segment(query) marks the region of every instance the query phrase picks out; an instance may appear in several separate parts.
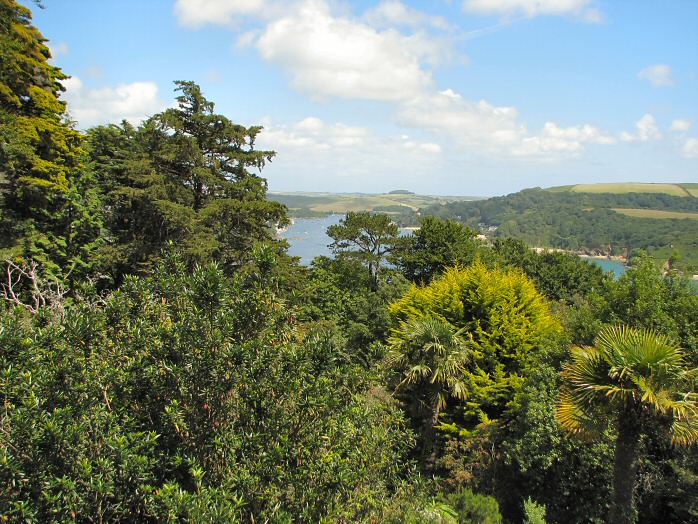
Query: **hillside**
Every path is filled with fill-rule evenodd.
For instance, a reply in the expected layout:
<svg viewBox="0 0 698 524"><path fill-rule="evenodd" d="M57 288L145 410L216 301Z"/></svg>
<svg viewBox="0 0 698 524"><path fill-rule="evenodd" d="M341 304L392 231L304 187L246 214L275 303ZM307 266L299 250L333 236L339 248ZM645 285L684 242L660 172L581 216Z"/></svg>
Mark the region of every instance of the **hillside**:
<svg viewBox="0 0 698 524"><path fill-rule="evenodd" d="M471 201L482 197L462 196L441 196L419 195L401 190L383 194L347 193L297 192L269 192L269 199L284 203L289 209L290 215L296 217L307 217L322 216L335 213L343 214L352 211L371 211L387 213L395 217L397 221L405 225L416 222L416 211L425 207L459 201Z"/></svg>
<svg viewBox="0 0 698 524"><path fill-rule="evenodd" d="M680 184L666 183L640 183L629 182L625 183L610 183L580 184L564 186L559 186L548 188L547 191L554 192L590 193L596 194L601 193L617 194L638 193L666 194L672 196L687 197L694 196L698 196L698 184L692 184L684 183Z"/></svg>
<svg viewBox="0 0 698 524"><path fill-rule="evenodd" d="M678 254L680 266L693 271L698 267L698 199L692 194L698 191L697 184L582 184L546 189L535 188L508 195L475 202L455 202L423 208L422 213L453 218L498 237L515 236L532 245L556 248L586 253L623 256L631 256L639 250L644 250L662 260Z"/></svg>

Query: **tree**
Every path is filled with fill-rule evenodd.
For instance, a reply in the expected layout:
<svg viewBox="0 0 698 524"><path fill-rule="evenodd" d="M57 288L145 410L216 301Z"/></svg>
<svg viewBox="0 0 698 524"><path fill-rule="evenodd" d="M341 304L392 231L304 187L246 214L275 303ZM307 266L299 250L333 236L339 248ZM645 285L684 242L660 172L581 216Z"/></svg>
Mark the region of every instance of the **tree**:
<svg viewBox="0 0 698 524"><path fill-rule="evenodd" d="M108 224L114 239L102 255L109 262L116 277L125 273L149 268L171 240L178 244L186 258L193 262L218 261L228 268L238 267L248 262L253 244L259 241L274 242L275 227L287 221L285 206L266 198L266 181L250 170L261 170L276 153L255 148L255 140L262 128L258 126L244 127L213 111L215 105L204 97L197 84L179 81L176 88L178 106L153 116L136 129L129 125L102 127L91 131L89 145L91 159L95 170L100 173L109 211Z"/></svg>
<svg viewBox="0 0 698 524"><path fill-rule="evenodd" d="M360 261L368 270L373 289L377 289L378 281L378 274L387 254L392 250L398 238L398 227L392 221L388 215L382 214L373 214L369 212L349 212L339 224L328 227L327 234L334 240L330 246L334 253L339 256Z"/></svg>
<svg viewBox="0 0 698 524"><path fill-rule="evenodd" d="M471 357L467 345L460 332L454 332L452 326L441 320L426 318L424 319L412 319L404 328L404 336L390 340L391 347L386 357L387 364L399 373L401 379L395 390L410 399L412 415L421 421L422 445L422 460L428 457L427 468L432 469L435 461L434 448L433 444L435 427L438 423L441 410L446 407L448 397L463 400L468 396L464 377L465 366Z"/></svg>
<svg viewBox="0 0 698 524"><path fill-rule="evenodd" d="M648 421L659 419L665 421L674 445L686 445L698 441L698 396L690 388L691 377L695 378L698 369L686 366L681 349L668 337L649 330L636 329L625 326L612 326L600 332L594 347L577 347L572 350L571 360L564 368L562 374L566 382L559 395L557 410L557 417L563 428L575 435L589 435L599 431L603 415L614 416L617 431L614 466L614 499L608 523L630 523L635 521L633 493L638 465L640 438Z"/></svg>
<svg viewBox="0 0 698 524"><path fill-rule="evenodd" d="M404 482L413 437L400 410L392 398L373 385L364 369L348 362L330 332L296 323L281 299L255 275L228 277L219 265L209 264L190 270L181 259L170 254L150 277L128 276L119 290L91 303L77 299L66 305L64 316L36 315L22 308L0 309L0 505L1 522L294 522L381 521L377 514Z"/></svg>
<svg viewBox="0 0 698 524"><path fill-rule="evenodd" d="M479 262L465 268L453 268L427 286L421 287L414 286L399 300L389 306L395 325L392 338L394 345L410 340L414 319L437 319L459 332L467 342L473 356L464 370L463 379L467 385L468 402L457 407L462 422L471 428L482 422L492 422L504 413L508 404L523 383L525 370L544 350L551 338L560 332L559 322L552 316L547 303L527 277L519 271L511 269L504 270L497 268L490 270Z"/></svg>
<svg viewBox="0 0 698 524"><path fill-rule="evenodd" d="M97 247L101 228L100 204L93 179L85 169L81 135L65 119L65 103L59 99L64 88L60 82L68 77L61 70L49 63L50 53L44 37L31 23L31 12L13 0L0 0L0 131L0 252L5 255L26 257L41 262L47 272L60 279L71 273L79 273L87 270L89 254Z"/></svg>
<svg viewBox="0 0 698 524"><path fill-rule="evenodd" d="M420 227L411 235L404 237L394 253L394 262L407 278L415 282L426 284L435 276L441 273L448 267L459 265L468 265L474 261L477 248L479 243L475 240L476 232L470 228L451 220L446 220L428 215L420 220Z"/></svg>

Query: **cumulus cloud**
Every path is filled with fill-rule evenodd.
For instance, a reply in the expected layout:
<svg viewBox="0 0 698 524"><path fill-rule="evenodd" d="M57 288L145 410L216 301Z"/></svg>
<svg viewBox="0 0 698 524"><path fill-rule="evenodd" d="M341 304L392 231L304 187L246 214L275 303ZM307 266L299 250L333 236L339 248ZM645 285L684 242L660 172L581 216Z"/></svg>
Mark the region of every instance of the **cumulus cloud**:
<svg viewBox="0 0 698 524"><path fill-rule="evenodd" d="M539 157L567 154L577 154L583 150L585 144L597 144L606 145L615 143L615 139L597 128L588 124L566 128L559 127L555 122L548 122L538 134L532 135L520 120L517 108L505 106L496 106L484 100L477 102L468 101L450 88L432 95L422 95L402 105L398 116L399 122L404 125L421 128L438 134L444 132L450 135L456 143L471 150L486 154Z"/></svg>
<svg viewBox="0 0 698 524"><path fill-rule="evenodd" d="M193 28L197 28L207 24L222 25L232 25L242 17L263 14L268 4L265 0L177 0L174 7L174 13L181 25Z"/></svg>
<svg viewBox="0 0 698 524"><path fill-rule="evenodd" d="M381 179L401 180L407 186L417 184L442 166L441 146L436 142L422 140L405 135L381 135L363 127L331 122L312 116L291 124L280 124L270 121L263 122L265 127L258 137L257 147L274 149L280 154L265 171L271 185L278 179L294 180L296 185L338 191L349 190L359 185L370 190L383 190Z"/></svg>
<svg viewBox="0 0 698 524"><path fill-rule="evenodd" d="M569 16L577 18L593 23L599 23L603 21L603 15L593 4L592 0L463 0L463 7L466 12L487 15L518 16L533 17L542 15Z"/></svg>
<svg viewBox="0 0 698 524"><path fill-rule="evenodd" d="M239 28L237 46L256 48L262 58L286 70L293 87L314 99L337 98L385 101L393 103L397 123L434 136L434 141L424 142L407 139L377 140L391 151L409 151L421 154L441 152L441 145L435 142L445 139L455 144L459 149L485 155L511 155L544 158L579 154L587 144L611 144L617 140L588 123L565 128L549 121L538 133L530 133L514 107L495 105L485 100L471 101L450 89L439 91L435 85L430 68L449 58L452 50L449 41L435 36L451 30L447 21L407 6L399 0L384 0L358 17L352 16L348 9L333 11L326 0L300 0L285 4L285 9L277 8L284 0L177 0L176 10L181 22L194 27L206 23L229 24L253 12L252 4L264 1L264 15L256 15L258 23ZM319 152L347 146L360 148L377 138L363 128L326 123L312 117L292 125L270 127L263 133L274 148L305 147ZM544 15L593 16L592 0L467 0L464 5L469 11L531 16ZM650 130L644 128L638 131L638 137L651 136ZM375 150L367 147L366 155Z"/></svg>
<svg viewBox="0 0 698 524"><path fill-rule="evenodd" d="M683 153L685 157L690 158L698 158L698 138L688 138L684 143L683 149Z"/></svg>
<svg viewBox="0 0 698 524"><path fill-rule="evenodd" d="M691 121L684 119L676 119L671 122L670 131L677 132L683 132L688 131L691 127Z"/></svg>
<svg viewBox="0 0 698 524"><path fill-rule="evenodd" d="M328 124L318 117L310 116L291 125L278 125L268 122L258 139L258 143L267 146L272 147L280 151L288 149L299 149L306 152L313 151L334 151L341 149L358 155L360 151L369 149L374 150L407 150L434 154L440 152L441 148L438 144L413 140L405 135L398 137L385 137L377 136L364 127L347 125L342 123Z"/></svg>
<svg viewBox="0 0 698 524"><path fill-rule="evenodd" d="M291 76L291 82L294 87L310 96L321 97L329 96L347 98L382 100L398 100L413 96L433 84L431 74L422 65L436 60L445 53L442 45L423 34L404 35L395 30L380 31L364 23L350 18L333 16L327 4L321 1L310 0L303 3L298 10L270 23L256 42L257 47L263 58L286 69Z"/></svg>
<svg viewBox="0 0 698 524"><path fill-rule="evenodd" d="M672 69L669 65L663 64L654 64L646 67L637 74L639 78L649 81L653 87L665 87L672 86L674 83L672 76Z"/></svg>
<svg viewBox="0 0 698 524"><path fill-rule="evenodd" d="M649 113L645 115L635 123L636 131L633 133L625 131L620 134L620 140L624 142L645 142L652 140L660 139L662 137L655 120L653 116Z"/></svg>
<svg viewBox="0 0 698 524"><path fill-rule="evenodd" d="M596 127L587 124L563 128L552 122L547 122L539 134L535 136L524 138L520 147L514 149L514 154L522 156L566 154L578 155L584 148L585 144L593 144L608 145L616 143L616 139Z"/></svg>
<svg viewBox="0 0 698 524"><path fill-rule="evenodd" d="M153 82L136 82L92 89L86 88L77 76L61 81L66 88L65 97L68 103L68 110L70 117L78 122L80 128L84 129L96 125L110 123L118 123L124 119L136 123L141 121L145 118L164 109L166 105L159 97L158 86Z"/></svg>

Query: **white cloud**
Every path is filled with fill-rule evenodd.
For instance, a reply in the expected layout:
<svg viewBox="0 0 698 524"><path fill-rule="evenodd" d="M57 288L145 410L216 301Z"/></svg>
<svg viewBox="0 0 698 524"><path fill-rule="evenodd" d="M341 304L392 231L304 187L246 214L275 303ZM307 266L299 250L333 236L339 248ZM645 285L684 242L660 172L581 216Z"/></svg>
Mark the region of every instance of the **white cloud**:
<svg viewBox="0 0 698 524"><path fill-rule="evenodd" d="M400 136L379 135L364 127L353 126L342 123L328 123L317 117L309 117L293 124L282 125L267 121L257 140L258 147L276 150L279 154L264 172L272 187L278 187L277 180L293 180L293 187L310 187L318 189L343 191L361 186L366 191L394 189L383 185L387 180L410 187L424 181L442 166L441 145L431 141L424 141L404 135Z"/></svg>
<svg viewBox="0 0 698 524"><path fill-rule="evenodd" d="M692 124L691 121L684 119L676 119L671 122L670 131L677 132L684 132L690 129Z"/></svg>
<svg viewBox="0 0 698 524"><path fill-rule="evenodd" d="M301 149L307 152L312 151L330 151L344 150L358 156L364 150L408 150L433 154L441 151L440 145L435 143L415 141L406 136L396 137L386 137L376 136L366 128L339 123L329 124L319 118L311 116L291 125L276 125L268 122L259 138L258 143L281 151L296 149Z"/></svg>
<svg viewBox="0 0 698 524"><path fill-rule="evenodd" d="M463 0L463 7L466 12L487 15L497 14L505 16L518 16L533 17L541 15L566 16L572 16L593 23L599 23L603 21L603 15L593 4L592 0Z"/></svg>
<svg viewBox="0 0 698 524"><path fill-rule="evenodd" d="M68 103L68 111L71 117L77 121L80 128L84 129L96 125L110 123L117 123L125 119L135 123L140 122L145 118L164 109L166 105L159 97L158 86L153 82L135 82L128 84L121 84L113 87L109 86L95 89L87 89L77 76L61 81L66 88L65 98Z"/></svg>
<svg viewBox="0 0 698 524"><path fill-rule="evenodd" d="M405 125L424 129L437 134L448 133L459 146L484 154L549 157L562 154L576 154L583 150L585 144L600 144L605 145L614 143L615 139L597 128L587 124L575 127L563 128L552 122L547 123L538 135L530 135L526 126L519 121L518 111L513 107L495 106L484 100L477 102L468 101L450 88L435 94L419 96L401 106L398 116L399 122Z"/></svg>
<svg viewBox="0 0 698 524"><path fill-rule="evenodd" d="M653 116L649 113L644 115L641 119L636 122L636 132L632 133L625 131L620 134L620 140L624 142L645 142L652 140L660 139L662 137L655 120Z"/></svg>
<svg viewBox="0 0 698 524"><path fill-rule="evenodd" d="M430 26L438 29L447 30L451 28L450 24L443 17L437 16L429 15L405 5L398 0L384 0L375 7L368 10L364 15L364 19L371 25L383 28L397 26L416 28L423 26Z"/></svg>
<svg viewBox="0 0 698 524"><path fill-rule="evenodd" d="M307 148L317 151L329 151L335 148L351 147L370 155L376 150L366 145L376 140L391 152L398 151L432 155L441 152L441 145L435 142L445 139L454 142L460 151L485 155L523 156L541 158L577 155L589 144L611 144L617 140L588 123L565 128L549 121L538 134L530 133L514 107L493 105L485 100L469 101L450 89L437 91L429 68L451 57L451 43L434 36L435 32L451 30L447 21L412 8L397 0L384 0L358 18L351 15L348 7L341 4L330 4L343 10L333 11L326 0L299 0L293 3L282 0L177 0L176 10L181 22L193 26L209 23L228 25L248 15L263 23L240 28L236 45L255 47L266 61L276 64L288 72L292 86L314 99L331 97L394 102L396 123L419 129L434 137L434 141L399 140L375 137L364 128L325 123L313 117L289 126L271 126L263 133L272 148ZM563 15L591 19L598 14L591 0L467 0L464 7L475 12L526 15ZM253 15L251 5L264 1L264 13ZM638 128L638 137L651 136L651 129Z"/></svg>
<svg viewBox="0 0 698 524"><path fill-rule="evenodd" d="M523 156L565 154L578 154L583 150L585 144L611 145L617 142L614 138L595 127L587 124L565 128L561 128L555 122L547 122L544 126L539 135L523 139L521 147L514 150L514 154Z"/></svg>
<svg viewBox="0 0 698 524"><path fill-rule="evenodd" d="M177 0L174 7L174 12L180 24L188 27L197 28L206 24L223 25L232 25L241 17L262 14L267 6L266 0Z"/></svg>
<svg viewBox="0 0 698 524"><path fill-rule="evenodd" d="M526 133L526 129L517 120L517 110L512 107L496 107L483 100L477 103L466 100L450 89L436 93L420 95L403 104L398 111L398 120L401 124L424 129L436 133L445 132L451 135L459 144L470 147L499 150L503 147L511 146L519 143Z"/></svg>
<svg viewBox="0 0 698 524"><path fill-rule="evenodd" d="M421 33L406 36L395 30L380 31L364 23L345 17L334 17L325 1L309 0L302 4L298 10L270 23L259 38L256 45L263 58L284 68L290 73L292 86L313 97L332 96L336 97L381 100L398 100L413 96L433 84L431 75L422 65L438 60L447 51L442 44Z"/></svg>
<svg viewBox="0 0 698 524"><path fill-rule="evenodd" d="M688 158L698 158L698 138L689 138L684 142L683 149L683 155Z"/></svg>
<svg viewBox="0 0 698 524"><path fill-rule="evenodd" d="M638 77L642 79L647 80L651 83L653 87L665 87L672 86L674 83L672 76L672 69L669 65L663 64L654 64L646 67L638 73Z"/></svg>

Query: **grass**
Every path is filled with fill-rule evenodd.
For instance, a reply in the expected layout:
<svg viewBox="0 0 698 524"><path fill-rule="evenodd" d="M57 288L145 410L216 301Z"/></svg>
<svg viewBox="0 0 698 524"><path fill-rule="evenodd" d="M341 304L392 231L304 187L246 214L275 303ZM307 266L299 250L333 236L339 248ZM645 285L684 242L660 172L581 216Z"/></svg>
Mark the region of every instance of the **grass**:
<svg viewBox="0 0 698 524"><path fill-rule="evenodd" d="M585 193L660 193L683 197L695 195L692 190L686 189L679 184L661 183L600 183L596 184L579 184L572 186L562 186L562 188L550 188L554 191L567 191Z"/></svg>
<svg viewBox="0 0 698 524"><path fill-rule="evenodd" d="M698 197L698 183L682 183L681 186L684 189L690 194L695 197Z"/></svg>
<svg viewBox="0 0 698 524"><path fill-rule="evenodd" d="M690 212L681 212L647 209L613 208L614 211L631 217L665 219L689 219L698 220L698 213Z"/></svg>
<svg viewBox="0 0 698 524"><path fill-rule="evenodd" d="M475 200L477 197L451 196L437 196L406 194L352 194L295 192L291 193L270 192L269 197L285 204L291 210L307 210L317 213L345 213L351 211L373 211L385 208L408 208L416 212L419 208L438 203L445 203L460 200Z"/></svg>

